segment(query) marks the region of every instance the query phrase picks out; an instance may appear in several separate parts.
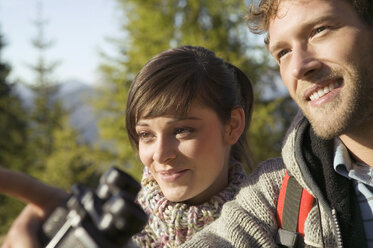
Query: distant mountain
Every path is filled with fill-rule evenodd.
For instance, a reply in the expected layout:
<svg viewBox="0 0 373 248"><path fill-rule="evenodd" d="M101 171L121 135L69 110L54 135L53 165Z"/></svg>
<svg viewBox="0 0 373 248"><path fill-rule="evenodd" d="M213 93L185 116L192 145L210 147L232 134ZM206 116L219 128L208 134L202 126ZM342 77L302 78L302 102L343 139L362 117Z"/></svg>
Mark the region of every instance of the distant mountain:
<svg viewBox="0 0 373 248"><path fill-rule="evenodd" d="M95 115L94 110L90 103L97 96L94 88L91 86L81 81L75 80L69 80L61 83L61 87L58 93L57 98L62 102L64 106L70 113L70 121L73 126L80 132L82 136L87 142L91 142L95 141L98 137L98 132L96 124L97 123L97 119ZM16 84L15 88L16 92L21 98L23 102L26 107L32 107L32 104L34 96L33 92L30 88L25 85L21 84Z"/></svg>

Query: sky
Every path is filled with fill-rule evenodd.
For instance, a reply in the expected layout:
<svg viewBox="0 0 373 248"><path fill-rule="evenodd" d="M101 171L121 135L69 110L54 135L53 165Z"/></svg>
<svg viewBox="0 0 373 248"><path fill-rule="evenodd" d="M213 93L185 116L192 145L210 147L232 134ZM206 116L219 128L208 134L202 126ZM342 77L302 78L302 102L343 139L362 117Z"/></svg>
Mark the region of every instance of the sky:
<svg viewBox="0 0 373 248"><path fill-rule="evenodd" d="M0 31L4 36L7 45L3 50L1 56L13 68L9 77L10 80L19 80L30 84L34 78L32 71L28 67L29 64L35 64L37 59L37 53L35 49L31 44L31 40L36 37L37 29L33 23L36 19L38 2L42 8L42 16L48 21L44 30L46 39L55 43L46 51L45 56L46 60L50 62L58 62L59 64L54 71L53 76L60 81L76 80L84 82L88 84L94 84L99 81L98 77L97 68L102 60L99 54L100 50L109 54L113 53L113 47L107 40L107 38L115 38L119 30L119 17L120 13L116 10L116 0L0 0Z"/></svg>

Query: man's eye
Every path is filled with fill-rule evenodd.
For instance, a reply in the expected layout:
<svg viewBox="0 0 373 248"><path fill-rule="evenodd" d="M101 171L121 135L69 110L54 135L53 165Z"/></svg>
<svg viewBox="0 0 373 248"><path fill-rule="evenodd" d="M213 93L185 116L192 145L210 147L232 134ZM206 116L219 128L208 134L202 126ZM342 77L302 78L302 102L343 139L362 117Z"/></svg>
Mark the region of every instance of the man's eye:
<svg viewBox="0 0 373 248"><path fill-rule="evenodd" d="M289 53L290 50L288 49L285 49L281 50L281 51L277 53L277 59L279 60L285 55L288 53Z"/></svg>
<svg viewBox="0 0 373 248"><path fill-rule="evenodd" d="M317 27L316 30L315 28L311 34L311 38L312 37L320 33L329 28L328 26L319 26L321 27Z"/></svg>
<svg viewBox="0 0 373 248"><path fill-rule="evenodd" d="M320 27L315 30L316 32L317 33L318 33L326 29L326 27L322 26L324 27Z"/></svg>

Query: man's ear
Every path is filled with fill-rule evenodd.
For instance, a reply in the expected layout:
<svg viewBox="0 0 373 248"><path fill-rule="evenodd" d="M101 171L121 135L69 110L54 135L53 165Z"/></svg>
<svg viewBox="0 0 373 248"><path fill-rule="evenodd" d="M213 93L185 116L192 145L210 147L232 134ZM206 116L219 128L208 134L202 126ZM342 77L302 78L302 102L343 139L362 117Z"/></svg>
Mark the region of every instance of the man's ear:
<svg viewBox="0 0 373 248"><path fill-rule="evenodd" d="M236 143L241 135L245 127L245 114L242 108L240 107L239 107L232 109L230 121L226 124L225 133L225 139L227 143L232 145Z"/></svg>

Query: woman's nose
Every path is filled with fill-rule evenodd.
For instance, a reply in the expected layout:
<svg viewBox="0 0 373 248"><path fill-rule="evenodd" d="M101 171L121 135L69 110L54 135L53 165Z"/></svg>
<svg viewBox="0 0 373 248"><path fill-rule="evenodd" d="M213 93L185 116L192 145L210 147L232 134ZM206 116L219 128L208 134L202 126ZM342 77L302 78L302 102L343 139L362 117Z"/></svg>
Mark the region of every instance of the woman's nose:
<svg viewBox="0 0 373 248"><path fill-rule="evenodd" d="M176 141L169 137L160 136L162 137L158 137L158 138L155 145L155 150L153 154L153 160L157 162L157 163L164 164L169 162L176 158L176 145L177 147Z"/></svg>

